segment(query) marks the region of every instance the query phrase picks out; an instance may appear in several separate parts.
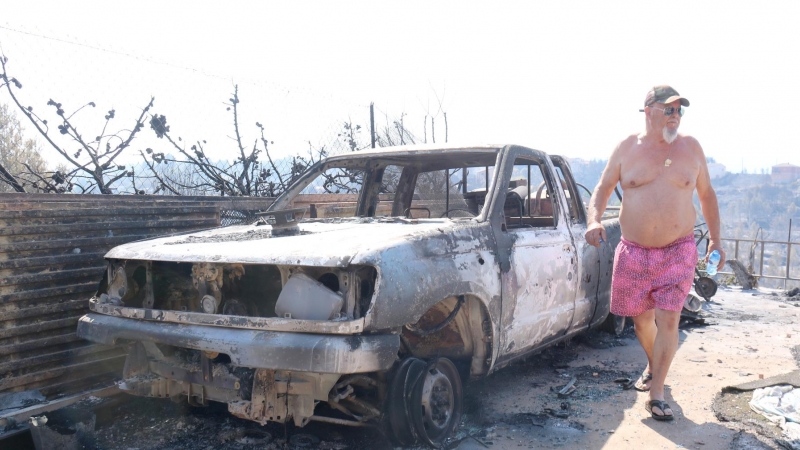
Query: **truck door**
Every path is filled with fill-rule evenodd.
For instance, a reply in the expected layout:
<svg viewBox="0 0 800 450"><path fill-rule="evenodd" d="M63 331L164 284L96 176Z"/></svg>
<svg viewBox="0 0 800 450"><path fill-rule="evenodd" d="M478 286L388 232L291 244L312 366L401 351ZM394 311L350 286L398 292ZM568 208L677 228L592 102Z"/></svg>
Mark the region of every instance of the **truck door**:
<svg viewBox="0 0 800 450"><path fill-rule="evenodd" d="M579 283L578 256L563 210L563 193L553 189L555 182L552 169L545 156L536 157L534 152L529 156L515 156L509 183L509 187L503 207L503 223L497 240L499 245L508 242L510 269L502 273L503 302L502 307L501 358L506 359L561 336L571 327L575 310L575 295Z"/></svg>
<svg viewBox="0 0 800 450"><path fill-rule="evenodd" d="M551 156L567 206L566 210L569 230L577 250L578 261L577 272L578 282L576 288L575 312L571 330L575 331L588 328L597 308L598 282L600 275L600 251L586 242L584 237L587 227L586 209L583 203L581 194L572 174L568 163L561 156ZM592 193L588 192L586 198L590 197Z"/></svg>

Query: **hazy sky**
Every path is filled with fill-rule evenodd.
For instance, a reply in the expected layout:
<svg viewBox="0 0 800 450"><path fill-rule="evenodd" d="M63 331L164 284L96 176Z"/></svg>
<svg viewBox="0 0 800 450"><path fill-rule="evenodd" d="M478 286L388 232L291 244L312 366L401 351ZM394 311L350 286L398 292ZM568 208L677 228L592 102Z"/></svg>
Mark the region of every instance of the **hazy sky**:
<svg viewBox="0 0 800 450"><path fill-rule="evenodd" d="M42 114L50 97L72 108L93 100L99 107L83 115L87 127L97 128L107 109L116 108L120 127L155 95L155 112L166 115L173 131L187 139L207 139L216 157L232 158L230 117L223 106L235 82L240 86L242 131L248 143L256 138L255 121L263 123L278 155L293 153L330 140L347 117L365 124L369 102L375 102L379 122L400 117L421 136L425 114L436 117L436 141L443 142L446 111L449 142L516 143L571 157L605 158L621 139L645 126L641 108L647 90L655 84L669 83L691 101L680 130L698 138L706 153L736 172L758 170L786 161L800 166L800 139L794 131L800 119L800 1L680 1L446 2L346 2L173 2L48 2L4 0L0 18L0 46L9 59L9 72L25 84L20 96ZM163 145L147 132L134 148ZM2 92L0 102L9 102L8 93Z"/></svg>

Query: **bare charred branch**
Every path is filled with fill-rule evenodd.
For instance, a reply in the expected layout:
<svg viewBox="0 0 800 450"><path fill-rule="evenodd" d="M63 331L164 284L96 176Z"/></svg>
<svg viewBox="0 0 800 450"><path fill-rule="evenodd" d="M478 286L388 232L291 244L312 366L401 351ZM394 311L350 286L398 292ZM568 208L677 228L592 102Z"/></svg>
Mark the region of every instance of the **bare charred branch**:
<svg viewBox="0 0 800 450"><path fill-rule="evenodd" d="M264 127L256 121L260 136L248 150L243 143L238 106L240 99L238 95L238 86L234 86L234 92L226 105L233 115L234 134L232 138L236 143L239 155L231 164L210 160L203 145L206 141L197 141L189 149L173 137L165 116L156 114L151 116L150 125L158 138L165 139L184 161L179 161L171 157L165 157L163 153L152 153L147 166L158 181L167 189L174 192L185 189L202 190L212 189L221 195L234 196L248 196L275 195L276 186L280 185L280 192L288 186L287 180L297 176L299 168L308 166L301 160L295 160L287 175L279 171L269 152L270 141L265 137ZM197 178L191 183L175 184L169 177L156 174L158 168L153 163L157 164L164 161L189 164L196 172ZM259 159L263 153L268 160L267 167ZM149 159L143 153L142 158ZM272 178L277 178L277 184Z"/></svg>
<svg viewBox="0 0 800 450"><path fill-rule="evenodd" d="M174 195L180 195L182 194L171 186L172 182L168 183L158 172L155 168L153 163L146 157L144 153L140 151L140 154L145 163L148 167L152 175L157 179L159 183L159 187L156 191L163 189L170 191Z"/></svg>
<svg viewBox="0 0 800 450"><path fill-rule="evenodd" d="M78 162L70 158L69 154L51 139L47 131L40 126L40 124L47 126L46 121L40 120L38 122L34 115L30 114L25 114L40 134L46 139L48 143L70 162L72 165L81 166ZM11 88L11 84L8 81L6 70L6 63L5 58L0 58L0 66L2 64L3 72L0 76L4 80L6 81L5 86L11 97L14 102L21 111L25 112L28 110L19 101ZM18 88L22 87L18 84Z"/></svg>
<svg viewBox="0 0 800 450"><path fill-rule="evenodd" d="M16 178L10 173L0 163L0 180L6 183L12 187L16 191L21 193L25 193L26 191Z"/></svg>
<svg viewBox="0 0 800 450"><path fill-rule="evenodd" d="M272 168L273 172L277 177L281 186L281 190L285 190L287 187L280 172L276 166L268 150L268 142L264 135L264 127L259 123L255 124L260 128L261 136L261 141L264 147L264 152Z"/></svg>
<svg viewBox="0 0 800 450"><path fill-rule="evenodd" d="M3 71L1 75L3 83L17 107L25 114L39 133L67 162L85 175L77 178L86 179L91 179L90 185L98 190L103 194L113 194L112 186L122 179L128 176L128 172L117 167L114 162L129 146L143 126L143 119L153 105L154 97L141 112L132 129L128 130L126 137L118 134L106 135L106 131L110 120L114 118L116 112L112 110L105 116L106 121L100 134L93 139L89 140L82 135L72 121L77 113L88 107L96 108L96 102L89 102L78 108L70 114L66 114L62 104L51 99L46 104L53 107L55 114L60 118L60 123L57 128L60 134L67 136L77 143L80 147L74 153L55 142L49 133L48 121L33 113L32 107L24 107L15 94L12 85L20 90L22 84L7 75L6 58L0 58ZM116 139L120 141L112 148L111 141Z"/></svg>
<svg viewBox="0 0 800 450"><path fill-rule="evenodd" d="M41 192L48 193L61 193L70 192L73 187L72 179L74 175L74 171L70 173L64 173L60 171L40 173L26 163L23 163L27 171L19 176L25 179L26 184Z"/></svg>
<svg viewBox="0 0 800 450"><path fill-rule="evenodd" d="M234 96L230 99L230 107L232 107L233 111L235 138L240 153L240 157L242 164L242 171L236 179L239 190L245 195L249 195L250 182L249 173L250 158L246 156L239 128L238 115L238 106L239 102L238 93L238 85L234 85ZM254 147L251 157L256 154L258 148Z"/></svg>

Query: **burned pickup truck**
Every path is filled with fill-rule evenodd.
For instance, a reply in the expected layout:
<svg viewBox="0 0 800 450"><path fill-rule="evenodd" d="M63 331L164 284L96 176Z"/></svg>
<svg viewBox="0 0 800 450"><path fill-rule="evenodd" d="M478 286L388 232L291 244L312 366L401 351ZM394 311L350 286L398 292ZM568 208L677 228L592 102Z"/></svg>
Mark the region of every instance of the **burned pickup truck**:
<svg viewBox="0 0 800 450"><path fill-rule="evenodd" d="M610 242L599 249L585 244L586 214L580 190L565 159L516 145L465 147L405 147L368 150L328 158L311 167L251 223L140 241L116 247L107 254L107 274L78 327L78 336L102 344L123 344L129 349L120 388L134 395L188 400L192 405L225 402L231 414L261 423L292 421L300 427L312 420L353 426L383 425L399 443L424 442L433 445L450 436L460 421L463 380L483 377L513 361L604 323L617 331L625 322L608 314L613 249L621 235L615 218L605 220Z"/></svg>

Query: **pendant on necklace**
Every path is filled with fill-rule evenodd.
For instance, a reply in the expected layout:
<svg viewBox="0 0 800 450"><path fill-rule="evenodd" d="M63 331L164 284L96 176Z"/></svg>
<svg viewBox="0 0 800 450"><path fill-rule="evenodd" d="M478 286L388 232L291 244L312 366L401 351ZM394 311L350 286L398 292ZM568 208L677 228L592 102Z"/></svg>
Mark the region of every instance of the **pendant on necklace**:
<svg viewBox="0 0 800 450"><path fill-rule="evenodd" d="M670 160L672 159L667 158L664 163L665 168L670 166L672 161Z"/></svg>

